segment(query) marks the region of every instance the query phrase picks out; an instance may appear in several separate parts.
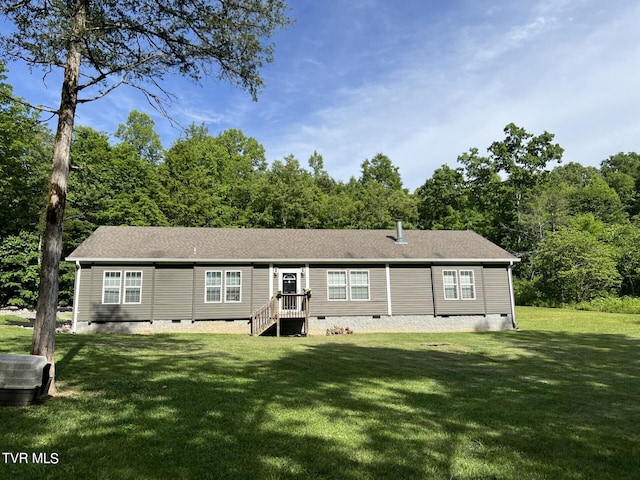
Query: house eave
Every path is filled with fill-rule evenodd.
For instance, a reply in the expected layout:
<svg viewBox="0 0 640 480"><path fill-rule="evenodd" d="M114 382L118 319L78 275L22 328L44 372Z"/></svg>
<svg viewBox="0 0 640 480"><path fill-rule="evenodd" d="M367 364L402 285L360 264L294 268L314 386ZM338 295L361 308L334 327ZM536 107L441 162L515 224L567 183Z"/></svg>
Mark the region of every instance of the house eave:
<svg viewBox="0 0 640 480"><path fill-rule="evenodd" d="M162 258L158 257L150 258L84 257L65 257L66 261L73 262L103 264L141 264L145 263L166 264L197 264L201 263L212 264L239 264L243 263L258 264L323 264L327 263L350 264L370 264L374 263L385 264L413 264L417 263L438 264L512 264L520 261L518 257L504 258L237 258L231 259L209 258Z"/></svg>

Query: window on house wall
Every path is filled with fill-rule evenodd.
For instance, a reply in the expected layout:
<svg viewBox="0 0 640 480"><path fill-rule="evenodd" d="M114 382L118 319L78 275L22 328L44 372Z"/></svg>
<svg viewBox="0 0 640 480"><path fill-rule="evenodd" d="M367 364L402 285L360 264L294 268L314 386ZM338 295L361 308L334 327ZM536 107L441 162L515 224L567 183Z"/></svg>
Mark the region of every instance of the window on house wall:
<svg viewBox="0 0 640 480"><path fill-rule="evenodd" d="M328 300L347 300L347 278L346 271L327 271L327 278Z"/></svg>
<svg viewBox="0 0 640 480"><path fill-rule="evenodd" d="M466 300L475 300L475 289L474 270L462 270L459 272L460 280L460 293L461 299Z"/></svg>
<svg viewBox="0 0 640 480"><path fill-rule="evenodd" d="M476 298L474 270L443 270L443 276L444 296L445 300L475 300Z"/></svg>
<svg viewBox="0 0 640 480"><path fill-rule="evenodd" d="M105 304L120 304L121 277L121 272L117 271L105 271L103 274L103 280L102 303Z"/></svg>
<svg viewBox="0 0 640 480"><path fill-rule="evenodd" d="M225 274L225 302L241 302L241 271L226 271Z"/></svg>
<svg viewBox="0 0 640 480"><path fill-rule="evenodd" d="M351 300L369 300L369 271L350 271L350 286Z"/></svg>
<svg viewBox="0 0 640 480"><path fill-rule="evenodd" d="M122 283L122 271L104 271L103 276L102 303L107 304L139 304L142 300L142 283L143 271L124 271L124 286ZM124 289L123 295L121 297L121 291Z"/></svg>
<svg viewBox="0 0 640 480"><path fill-rule="evenodd" d="M222 301L222 271L206 271L205 274L205 303L218 303Z"/></svg>
<svg viewBox="0 0 640 480"><path fill-rule="evenodd" d="M141 303L142 281L142 271L126 271L125 274L124 297L123 303L128 304L137 304Z"/></svg>
<svg viewBox="0 0 640 480"><path fill-rule="evenodd" d="M444 296L445 300L457 300L458 296L457 271L453 270L443 270Z"/></svg>

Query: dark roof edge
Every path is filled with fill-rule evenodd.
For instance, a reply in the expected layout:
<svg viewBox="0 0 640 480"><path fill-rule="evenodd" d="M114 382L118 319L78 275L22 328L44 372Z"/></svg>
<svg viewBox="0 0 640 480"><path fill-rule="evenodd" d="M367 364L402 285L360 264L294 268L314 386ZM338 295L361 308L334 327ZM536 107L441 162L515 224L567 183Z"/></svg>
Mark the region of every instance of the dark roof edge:
<svg viewBox="0 0 640 480"><path fill-rule="evenodd" d="M502 264L520 262L520 258L515 257L507 258L368 258L356 259L352 258L346 259L340 258L336 259L326 258L315 259L311 258L302 258L298 259L292 258L249 258L227 259L214 258L210 259L203 258L126 258L80 257L76 258L69 256L64 261L73 262L96 263L206 263L210 264L253 263L267 264L274 263L338 263L342 264L359 263L421 263L444 264L485 263L497 263Z"/></svg>

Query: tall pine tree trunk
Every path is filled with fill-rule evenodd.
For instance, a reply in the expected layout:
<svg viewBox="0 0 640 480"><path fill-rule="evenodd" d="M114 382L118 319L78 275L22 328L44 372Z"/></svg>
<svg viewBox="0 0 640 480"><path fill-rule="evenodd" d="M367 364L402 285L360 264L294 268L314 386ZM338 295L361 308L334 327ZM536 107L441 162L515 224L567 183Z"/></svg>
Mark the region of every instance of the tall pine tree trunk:
<svg viewBox="0 0 640 480"><path fill-rule="evenodd" d="M59 266L62 253L62 233L67 190L71 142L78 98L78 87L81 59L80 42L86 21L86 0L75 0L74 5L74 34L68 46L68 54L64 74L55 143L51 178L46 213L46 224L43 237L43 244L38 303L31 348L31 355L44 355L52 365L50 373L52 380L49 393L55 393L55 340L59 285Z"/></svg>

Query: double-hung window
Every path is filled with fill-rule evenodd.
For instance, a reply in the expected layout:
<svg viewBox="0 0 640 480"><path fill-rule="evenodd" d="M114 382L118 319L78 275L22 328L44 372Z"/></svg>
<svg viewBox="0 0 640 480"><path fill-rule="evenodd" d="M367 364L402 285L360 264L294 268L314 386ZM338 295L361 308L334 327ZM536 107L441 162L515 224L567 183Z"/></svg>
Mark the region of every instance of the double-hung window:
<svg viewBox="0 0 640 480"><path fill-rule="evenodd" d="M120 304L121 277L121 271L105 271L103 275L103 280L102 303L105 304Z"/></svg>
<svg viewBox="0 0 640 480"><path fill-rule="evenodd" d="M444 296L445 300L476 300L474 270L443 270L443 278Z"/></svg>
<svg viewBox="0 0 640 480"><path fill-rule="evenodd" d="M351 300L369 300L369 271L350 271L350 286Z"/></svg>
<svg viewBox="0 0 640 480"><path fill-rule="evenodd" d="M462 270L459 272L460 280L460 287L461 299L466 300L475 300L475 289L474 270Z"/></svg>
<svg viewBox="0 0 640 480"><path fill-rule="evenodd" d="M457 271L453 270L443 270L444 298L447 300L458 300L458 292Z"/></svg>
<svg viewBox="0 0 640 480"><path fill-rule="evenodd" d="M241 271L225 271L225 302L241 302Z"/></svg>
<svg viewBox="0 0 640 480"><path fill-rule="evenodd" d="M125 273L124 296L123 303L128 304L140 304L142 299L141 293L142 293L142 271L127 271Z"/></svg>
<svg viewBox="0 0 640 480"><path fill-rule="evenodd" d="M241 302L241 283L242 285L241 271L205 271L205 303L217 303L228 302L230 303Z"/></svg>
<svg viewBox="0 0 640 480"><path fill-rule="evenodd" d="M340 271L327 271L327 284L328 300L370 300L369 271L362 271L354 270L348 271L342 270Z"/></svg>
<svg viewBox="0 0 640 480"><path fill-rule="evenodd" d="M327 278L328 300L347 300L347 271L327 271Z"/></svg>
<svg viewBox="0 0 640 480"><path fill-rule="evenodd" d="M138 304L142 303L142 285L143 271L125 271L123 280L123 272L119 271L104 271L103 276L102 299L102 304Z"/></svg>
<svg viewBox="0 0 640 480"><path fill-rule="evenodd" d="M206 271L205 274L205 303L218 303L222 301L222 271Z"/></svg>

